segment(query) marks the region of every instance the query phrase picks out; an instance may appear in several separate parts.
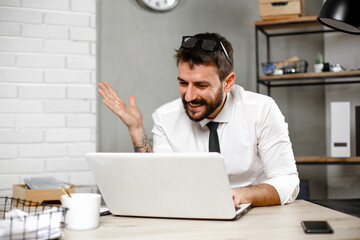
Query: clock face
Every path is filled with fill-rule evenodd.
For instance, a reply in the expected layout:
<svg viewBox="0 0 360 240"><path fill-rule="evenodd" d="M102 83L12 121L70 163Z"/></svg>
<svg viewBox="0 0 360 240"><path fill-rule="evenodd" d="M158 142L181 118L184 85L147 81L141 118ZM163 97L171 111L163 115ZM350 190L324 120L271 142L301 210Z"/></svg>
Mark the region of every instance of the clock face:
<svg viewBox="0 0 360 240"><path fill-rule="evenodd" d="M162 11L160 12L168 11L176 7L180 0L138 0L138 1L140 4L148 9L150 9L156 11Z"/></svg>

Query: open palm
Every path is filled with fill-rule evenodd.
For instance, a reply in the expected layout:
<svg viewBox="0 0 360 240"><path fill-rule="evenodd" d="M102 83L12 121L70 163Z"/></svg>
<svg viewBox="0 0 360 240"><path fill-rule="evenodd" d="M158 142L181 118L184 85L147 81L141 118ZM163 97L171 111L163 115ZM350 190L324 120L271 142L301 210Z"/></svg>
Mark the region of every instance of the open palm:
<svg viewBox="0 0 360 240"><path fill-rule="evenodd" d="M135 98L133 95L129 96L129 103L127 106L124 102L117 94L108 82L98 83L99 88L98 91L103 98L102 102L115 114L120 118L129 129L129 130L138 128L142 126L142 115L139 109L137 108Z"/></svg>

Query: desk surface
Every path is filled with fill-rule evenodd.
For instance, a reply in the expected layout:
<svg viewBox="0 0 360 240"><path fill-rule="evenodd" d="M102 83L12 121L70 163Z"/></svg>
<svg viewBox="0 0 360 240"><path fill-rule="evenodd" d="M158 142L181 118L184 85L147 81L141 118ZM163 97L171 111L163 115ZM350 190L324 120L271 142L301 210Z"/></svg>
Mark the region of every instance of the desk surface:
<svg viewBox="0 0 360 240"><path fill-rule="evenodd" d="M190 239L194 240L199 239L215 240L228 239L360 239L360 218L358 218L339 212L302 200L296 200L294 203L283 206L259 207L253 208L243 217L235 221L193 220L171 219L143 218L106 216L100 218L100 225L98 229L87 231L77 231L65 230L65 239L150 239L163 240L177 239L185 240ZM334 230L334 234L305 234L300 224L301 220L327 220Z"/></svg>

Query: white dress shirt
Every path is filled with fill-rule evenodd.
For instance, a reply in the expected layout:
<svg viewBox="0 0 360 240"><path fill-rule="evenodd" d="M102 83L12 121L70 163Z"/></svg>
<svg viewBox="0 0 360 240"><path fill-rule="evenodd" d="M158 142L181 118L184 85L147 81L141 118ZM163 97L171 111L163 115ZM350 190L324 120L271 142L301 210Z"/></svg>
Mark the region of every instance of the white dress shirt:
<svg viewBox="0 0 360 240"><path fill-rule="evenodd" d="M299 191L299 180L291 143L289 137L287 124L276 103L269 97L244 90L241 86L235 85L227 95L226 103L221 111L213 121L219 122L218 133L221 153L224 158L226 171L232 188L258 185L262 183L270 184L277 190L282 205L294 201ZM209 130L206 125L211 120L207 119L197 122L189 119L185 112L181 99L179 98L158 108L153 114L154 126L152 130L154 144L153 148L154 152L208 152Z"/></svg>

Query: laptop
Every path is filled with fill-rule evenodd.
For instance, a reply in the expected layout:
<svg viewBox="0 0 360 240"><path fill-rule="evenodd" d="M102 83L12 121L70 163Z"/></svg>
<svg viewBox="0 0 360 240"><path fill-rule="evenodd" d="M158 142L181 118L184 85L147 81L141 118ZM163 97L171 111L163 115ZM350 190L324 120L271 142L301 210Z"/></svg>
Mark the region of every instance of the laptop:
<svg viewBox="0 0 360 240"><path fill-rule="evenodd" d="M236 219L246 213L250 208L252 204L241 204L238 209L234 208L231 191L222 156L218 153L87 153L86 158L107 207L113 215L148 217L175 218L202 219L212 219L227 220Z"/></svg>

